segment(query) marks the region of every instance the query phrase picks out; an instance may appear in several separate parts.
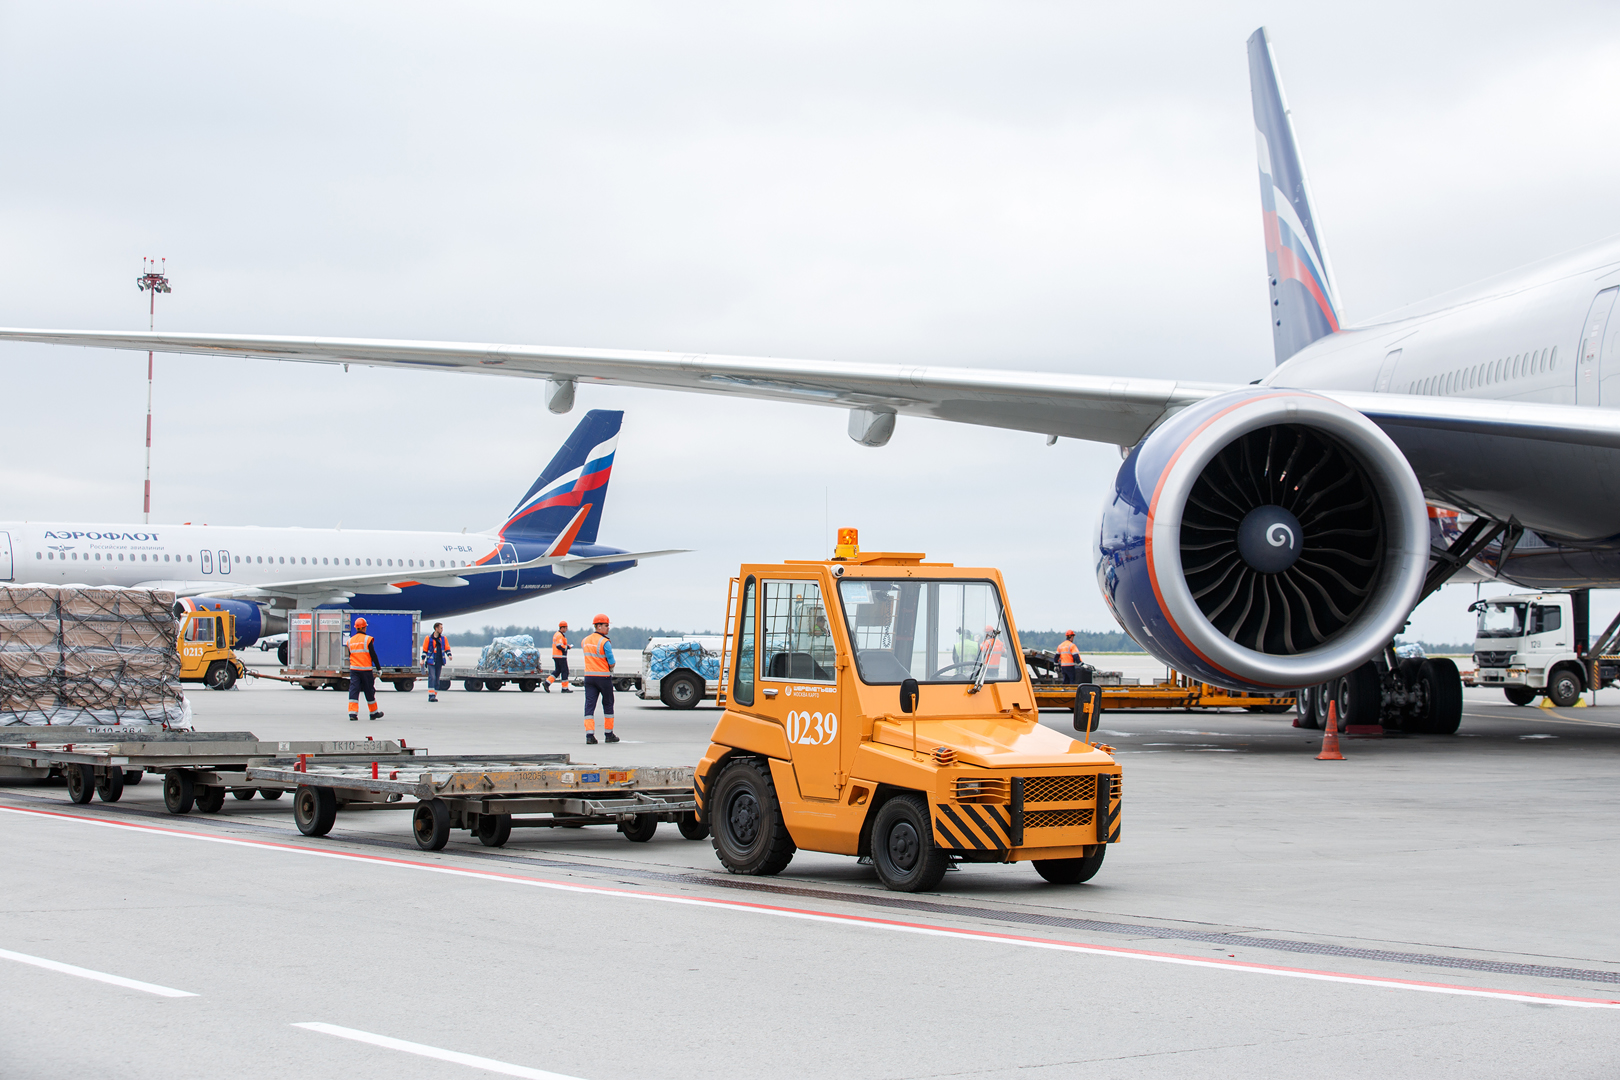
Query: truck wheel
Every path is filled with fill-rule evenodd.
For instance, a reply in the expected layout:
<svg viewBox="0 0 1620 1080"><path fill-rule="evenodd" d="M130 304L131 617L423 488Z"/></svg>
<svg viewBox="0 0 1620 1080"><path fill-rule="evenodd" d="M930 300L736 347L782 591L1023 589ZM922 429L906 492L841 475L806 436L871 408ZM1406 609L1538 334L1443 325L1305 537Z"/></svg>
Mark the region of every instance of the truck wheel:
<svg viewBox="0 0 1620 1080"><path fill-rule="evenodd" d="M1463 703L1461 678L1454 662L1444 658L1433 658L1422 661L1417 673L1417 704L1406 726L1408 731L1424 734L1454 734L1460 725Z"/></svg>
<svg viewBox="0 0 1620 1080"><path fill-rule="evenodd" d="M1504 687L1504 695L1509 702L1516 706L1527 706L1534 701L1537 695L1533 688L1517 686Z"/></svg>
<svg viewBox="0 0 1620 1080"><path fill-rule="evenodd" d="M692 841L699 841L709 838L711 830L707 823L699 821L694 813L689 810L680 814L677 823L678 832L686 839Z"/></svg>
<svg viewBox="0 0 1620 1080"><path fill-rule="evenodd" d="M1554 671L1548 681L1546 693L1557 707L1571 707L1579 698L1582 686L1579 676L1567 668Z"/></svg>
<svg viewBox="0 0 1620 1080"><path fill-rule="evenodd" d="M650 814L639 814L634 817L632 821L619 823L618 829L629 841L643 843L649 841L655 835L658 824L657 816Z"/></svg>
<svg viewBox="0 0 1620 1080"><path fill-rule="evenodd" d="M1295 708L1296 716L1295 726L1304 729L1318 729L1321 725L1321 720L1316 711L1316 695L1313 688L1303 688L1297 692Z"/></svg>
<svg viewBox="0 0 1620 1080"><path fill-rule="evenodd" d="M479 818L476 834L481 844L487 847L498 848L504 846L509 840L512 830L512 820L509 814L483 814Z"/></svg>
<svg viewBox="0 0 1620 1080"><path fill-rule="evenodd" d="M892 797L878 810L871 832L871 853L873 865L881 882L890 890L909 892L928 891L936 888L949 867L949 857L934 844L932 827L926 803L920 794L909 794Z"/></svg>
<svg viewBox="0 0 1620 1080"><path fill-rule="evenodd" d="M441 850L447 843L450 830L448 805L441 799L435 798L417 804L412 816L413 835L417 844L422 850L433 851Z"/></svg>
<svg viewBox="0 0 1620 1080"><path fill-rule="evenodd" d="M415 679L399 679L393 681L393 686L397 692L411 692L414 688Z"/></svg>
<svg viewBox="0 0 1620 1080"><path fill-rule="evenodd" d="M293 802L294 818L299 831L305 835L317 837L326 835L334 827L338 804L333 789L321 787L301 786L296 789Z"/></svg>
<svg viewBox="0 0 1620 1080"><path fill-rule="evenodd" d="M520 680L517 684L521 692L532 692L537 688L538 684L537 680Z"/></svg>
<svg viewBox="0 0 1620 1080"><path fill-rule="evenodd" d="M124 774L122 768L114 767L101 776L96 777L95 790L103 802L110 803L118 801L123 793L125 785Z"/></svg>
<svg viewBox="0 0 1620 1080"><path fill-rule="evenodd" d="M183 770L171 770L164 773L163 793L166 809L173 814L182 815L190 812L194 805L195 788L191 775Z"/></svg>
<svg viewBox="0 0 1620 1080"><path fill-rule="evenodd" d="M195 802L197 809L208 814L218 813L223 807L226 795L226 789L221 786L208 785L196 788Z"/></svg>
<svg viewBox="0 0 1620 1080"><path fill-rule="evenodd" d="M95 780L94 767L87 764L69 763L63 766L69 794L71 801L77 804L88 804L95 796Z"/></svg>
<svg viewBox="0 0 1620 1080"><path fill-rule="evenodd" d="M237 680L236 673L229 663L223 660L219 660L211 663L205 674L204 681L211 690L229 690L234 686Z"/></svg>
<svg viewBox="0 0 1620 1080"><path fill-rule="evenodd" d="M1089 881L1101 869L1107 849L1105 845L1098 845L1095 854L1078 858L1050 860L1034 860L1034 868L1041 877L1052 884L1065 885L1073 885Z"/></svg>
<svg viewBox="0 0 1620 1080"><path fill-rule="evenodd" d="M250 800L254 797L256 789L250 788L231 789L231 795L236 799L244 801Z"/></svg>
<svg viewBox="0 0 1620 1080"><path fill-rule="evenodd" d="M482 691L484 688L484 681L475 679L463 680L463 686L465 691L474 692Z"/></svg>
<svg viewBox="0 0 1620 1080"><path fill-rule="evenodd" d="M710 807L711 841L719 860L731 873L764 876L780 873L791 860L797 848L787 830L767 766L751 758L730 763L716 780L707 803Z"/></svg>
<svg viewBox="0 0 1620 1080"><path fill-rule="evenodd" d="M686 671L677 671L662 680L660 692L661 701L667 707L674 709L691 709L697 706L704 696L705 684L697 675Z"/></svg>
<svg viewBox="0 0 1620 1080"><path fill-rule="evenodd" d="M284 641L277 646L277 655L278 663L283 667L287 666L289 659L289 647L288 643Z"/></svg>
<svg viewBox="0 0 1620 1080"><path fill-rule="evenodd" d="M265 800L272 801L281 798L284 793L284 789L268 788L259 789L260 797Z"/></svg>

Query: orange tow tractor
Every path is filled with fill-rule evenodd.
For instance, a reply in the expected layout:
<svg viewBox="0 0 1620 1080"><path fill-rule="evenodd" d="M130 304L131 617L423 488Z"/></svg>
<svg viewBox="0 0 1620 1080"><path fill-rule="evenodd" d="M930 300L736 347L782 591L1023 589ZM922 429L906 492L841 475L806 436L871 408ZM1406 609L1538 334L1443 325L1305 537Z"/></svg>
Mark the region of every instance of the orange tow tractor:
<svg viewBox="0 0 1620 1080"><path fill-rule="evenodd" d="M952 863L1030 861L1046 881L1071 885L1093 878L1120 832L1120 770L1109 747L1090 741L1098 690L1087 685L1076 696L1076 726L1087 738L1080 742L1042 725L998 570L925 562L922 553L860 553L855 529L841 529L832 560L743 565L732 583L720 682L723 712L696 773L696 797L721 862L734 873L769 875L782 871L798 848L869 858L885 886L902 892L935 889Z"/></svg>

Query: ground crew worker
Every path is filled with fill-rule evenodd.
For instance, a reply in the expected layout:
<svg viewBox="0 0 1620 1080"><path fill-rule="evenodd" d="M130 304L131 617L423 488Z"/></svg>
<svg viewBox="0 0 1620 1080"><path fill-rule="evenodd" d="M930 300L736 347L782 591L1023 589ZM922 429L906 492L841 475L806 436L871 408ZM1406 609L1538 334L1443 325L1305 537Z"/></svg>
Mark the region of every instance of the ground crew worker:
<svg viewBox="0 0 1620 1080"><path fill-rule="evenodd" d="M361 617L355 619L349 643L350 680L348 698L349 721L358 721L358 700L362 691L367 699L371 720L378 720L384 715L378 708L375 697L375 673L380 666L373 637L364 633L368 621Z"/></svg>
<svg viewBox="0 0 1620 1080"><path fill-rule="evenodd" d="M957 642L953 649L953 658L958 667L974 662L979 653L979 645L970 631L964 626L960 626L957 633L958 637Z"/></svg>
<svg viewBox="0 0 1620 1080"><path fill-rule="evenodd" d="M614 693L611 675L616 662L607 632L609 628L609 620L605 614L598 614L593 621L594 632L582 640L585 669L585 703L584 724L587 744L596 745L594 714L598 697L602 699L604 715L604 741L611 744L620 741L614 732Z"/></svg>
<svg viewBox="0 0 1620 1080"><path fill-rule="evenodd" d="M423 663L427 672L429 692L428 701L436 703L442 669L446 661L452 654L444 635L442 622L435 622L429 637L425 640L423 648Z"/></svg>
<svg viewBox="0 0 1620 1080"><path fill-rule="evenodd" d="M1066 685L1074 685L1078 683L1078 676L1081 659L1080 651L1073 641L1076 632L1068 629L1065 633L1065 640L1058 646L1057 653L1062 683Z"/></svg>
<svg viewBox="0 0 1620 1080"><path fill-rule="evenodd" d="M562 694L571 692L569 667L568 662L569 645L567 637L568 624L564 621L560 621L552 643L552 656L554 667L554 674L543 683L544 688L548 693L553 682L560 682Z"/></svg>
<svg viewBox="0 0 1620 1080"><path fill-rule="evenodd" d="M998 677L1002 674L1000 669L1004 654L1004 648L996 624L986 624L984 635L979 644L979 662L988 670L988 674Z"/></svg>

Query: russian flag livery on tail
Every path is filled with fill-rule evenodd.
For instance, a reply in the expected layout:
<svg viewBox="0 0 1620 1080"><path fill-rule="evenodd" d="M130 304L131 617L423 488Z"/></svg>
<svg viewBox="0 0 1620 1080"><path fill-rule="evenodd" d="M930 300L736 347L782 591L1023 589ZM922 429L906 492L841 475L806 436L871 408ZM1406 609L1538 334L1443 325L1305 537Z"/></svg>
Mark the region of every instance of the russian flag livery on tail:
<svg viewBox="0 0 1620 1080"><path fill-rule="evenodd" d="M506 541L560 537L574 530L571 540L584 544L596 543L623 415L622 411L590 410L511 513L499 533ZM582 521L576 521L579 509L589 507Z"/></svg>
<svg viewBox="0 0 1620 1080"><path fill-rule="evenodd" d="M1271 316L1276 361L1279 365L1311 343L1341 329L1341 310L1326 253L1313 213L1307 181L1266 32L1262 26L1248 40L1253 112L1255 118L1265 239L1272 305Z"/></svg>

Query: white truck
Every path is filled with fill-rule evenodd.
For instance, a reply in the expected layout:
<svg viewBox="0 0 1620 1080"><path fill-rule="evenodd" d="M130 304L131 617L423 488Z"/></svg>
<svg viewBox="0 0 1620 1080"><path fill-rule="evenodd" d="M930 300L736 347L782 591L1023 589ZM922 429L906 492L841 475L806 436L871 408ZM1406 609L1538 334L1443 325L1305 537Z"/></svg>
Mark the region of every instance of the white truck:
<svg viewBox="0 0 1620 1080"><path fill-rule="evenodd" d="M694 709L702 700L716 698L719 682L719 659L723 639L717 635L650 638L643 650L638 696L645 700L660 700L667 708Z"/></svg>
<svg viewBox="0 0 1620 1080"><path fill-rule="evenodd" d="M1523 707L1543 693L1555 706L1573 706L1583 691L1613 684L1620 666L1615 658L1603 656L1617 627L1612 625L1593 649L1588 649L1587 593L1538 592L1505 595L1476 601L1469 610L1478 613L1473 658L1477 666L1473 684L1480 687L1501 687L1509 702Z"/></svg>

